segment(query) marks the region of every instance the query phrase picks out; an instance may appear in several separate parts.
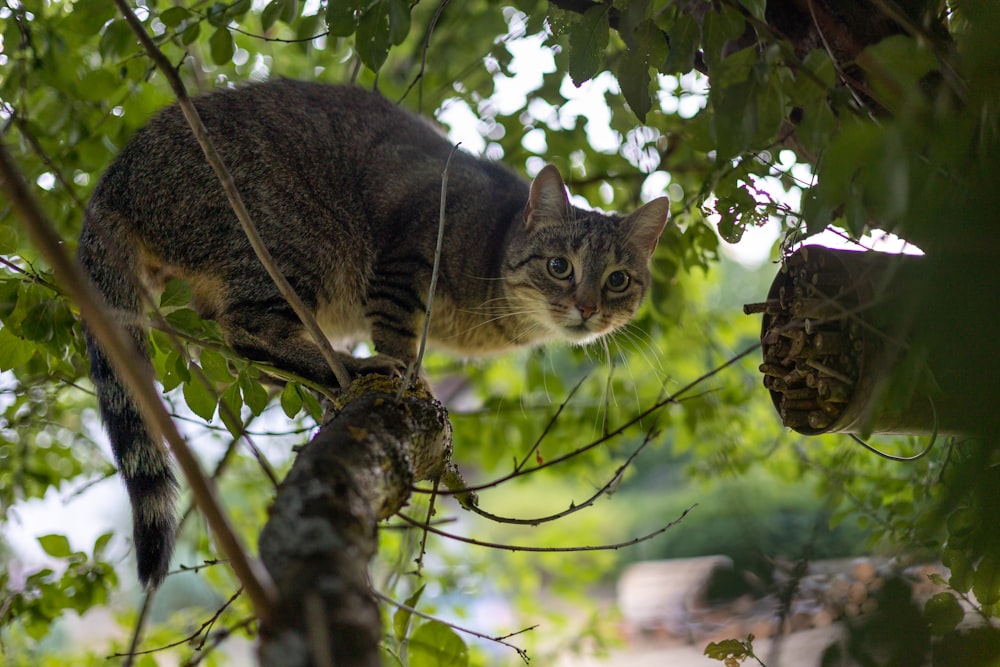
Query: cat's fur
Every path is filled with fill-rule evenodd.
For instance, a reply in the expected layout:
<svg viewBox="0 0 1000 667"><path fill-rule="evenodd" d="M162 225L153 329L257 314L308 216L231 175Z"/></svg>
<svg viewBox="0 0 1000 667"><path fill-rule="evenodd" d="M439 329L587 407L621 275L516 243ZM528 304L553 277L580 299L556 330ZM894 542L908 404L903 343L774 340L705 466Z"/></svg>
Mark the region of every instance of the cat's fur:
<svg viewBox="0 0 1000 667"><path fill-rule="evenodd" d="M195 100L199 112L276 263L332 340L372 340L379 356L369 360L344 359L351 370L398 368L414 359L423 320L438 227L441 175L452 146L426 121L360 88L280 80L213 93ZM487 355L557 339L584 344L628 323L649 287L648 261L668 216L668 200L658 198L626 218L571 207L557 169L546 166L530 184L500 165L458 151L449 170L444 247L428 342L462 357ZM155 294L169 278L183 278L191 285L193 305L203 317L216 319L232 349L334 387L333 374L256 257L178 107L166 108L130 141L95 188L79 245L80 262L146 354L142 289ZM132 501L139 578L145 585L159 585L166 571L173 542L175 482L167 452L144 428L137 408L93 337L88 339L92 376L115 457Z"/></svg>

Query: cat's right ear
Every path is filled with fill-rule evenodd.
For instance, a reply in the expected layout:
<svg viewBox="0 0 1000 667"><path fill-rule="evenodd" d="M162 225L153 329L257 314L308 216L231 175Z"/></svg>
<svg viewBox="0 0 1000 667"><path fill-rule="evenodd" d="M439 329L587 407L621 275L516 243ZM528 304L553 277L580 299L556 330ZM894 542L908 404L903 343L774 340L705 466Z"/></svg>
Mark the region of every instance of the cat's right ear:
<svg viewBox="0 0 1000 667"><path fill-rule="evenodd" d="M564 183L557 168L551 164L547 164L531 182L529 198L525 208L524 217L526 228L530 230L548 222L557 222L566 220L570 207L569 201Z"/></svg>

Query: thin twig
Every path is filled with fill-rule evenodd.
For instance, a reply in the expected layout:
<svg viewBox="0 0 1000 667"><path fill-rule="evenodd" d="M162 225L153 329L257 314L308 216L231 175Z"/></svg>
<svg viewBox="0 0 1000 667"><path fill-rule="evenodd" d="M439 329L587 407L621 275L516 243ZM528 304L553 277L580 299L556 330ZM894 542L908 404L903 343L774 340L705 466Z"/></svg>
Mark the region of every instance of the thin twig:
<svg viewBox="0 0 1000 667"><path fill-rule="evenodd" d="M419 82L417 111L423 114L423 80L426 69L426 63L430 45L430 41L436 27L437 23L450 0L440 0L428 24L425 36L422 42L420 65L418 72L402 94L399 101L405 99L414 86L416 86Z"/></svg>
<svg viewBox="0 0 1000 667"><path fill-rule="evenodd" d="M202 637L201 643L195 647L195 651L203 648L209 632L222 614L242 593L244 589L240 588L207 620L195 631L185 638L154 648L136 651L134 644L129 653L114 653L108 658L127 657L126 666L137 655L151 654L193 642L200 637Z"/></svg>
<svg viewBox="0 0 1000 667"><path fill-rule="evenodd" d="M482 509L477 504L466 508L470 511L484 518L500 523L535 526L560 519L594 505L598 498L606 494L610 494L619 482L627 469L638 456L652 441L657 433L655 426L648 431L643 441L617 469L611 479L584 501L580 503L571 502L570 506L566 509L547 516L524 518L506 517L493 514Z"/></svg>
<svg viewBox="0 0 1000 667"><path fill-rule="evenodd" d="M577 383L570 391L546 424L543 430L536 439L534 443L519 463L515 464L514 471L521 471L535 455L544 439L550 431L562 413L589 375L589 370Z"/></svg>
<svg viewBox="0 0 1000 667"><path fill-rule="evenodd" d="M525 664L529 663L527 651L503 640L537 629L537 625L526 627L520 630L500 636L491 636L435 617L406 604L399 602L377 590L371 589L371 594L384 602L427 620L438 622L460 632L482 639L495 642L513 649L524 660Z"/></svg>
<svg viewBox="0 0 1000 667"><path fill-rule="evenodd" d="M200 464L177 429L154 386L150 364L135 363L135 359L141 358L135 343L120 325L111 318L106 304L78 263L67 254L63 241L31 192L4 144L0 141L0 184L13 208L24 224L33 242L60 278L65 291L77 305L92 334L96 337L109 358L114 368L131 392L153 437L165 437L221 549L231 560L235 572L247 590L258 616L269 619L276 595L269 576L257 562L249 556L229 523L201 469Z"/></svg>
<svg viewBox="0 0 1000 667"><path fill-rule="evenodd" d="M446 219L446 202L449 170L452 159L459 147L460 143L454 145L447 159L442 173L441 182L439 217L439 225L436 243L433 266L426 305L424 322L416 359L408 369L405 380L400 387L397 397L397 401L401 400L403 394L413 381L418 376L426 345L433 308L433 300L439 275Z"/></svg>
<svg viewBox="0 0 1000 667"><path fill-rule="evenodd" d="M114 0L126 21L150 57L163 74L173 90L179 106L205 155L207 161L216 173L232 208L257 256L285 299L295 312L327 362L342 389L350 385L351 377L312 315L281 273L260 236L253 222L231 175L211 140L205 127L175 68L157 46L134 13L123 0Z"/></svg>
<svg viewBox="0 0 1000 667"><path fill-rule="evenodd" d="M508 544L479 540L447 532L420 522L400 512L395 514L406 522L442 537L476 546L516 552L537 552L541 553L558 552L578 552L618 550L647 541L656 537L679 524L697 505L695 504L684 510L677 518L655 530L626 541L608 544L567 547L544 547Z"/></svg>
<svg viewBox="0 0 1000 667"><path fill-rule="evenodd" d="M143 599L143 603L132 634L128 650L125 656L125 660L122 667L132 667L136 656L139 652L138 648L141 641L142 631L146 625L152 605L152 601L156 592L156 588L146 592Z"/></svg>
<svg viewBox="0 0 1000 667"><path fill-rule="evenodd" d="M458 489L437 490L439 494L456 495L493 488L511 479L549 467L558 465L567 460L591 450L620 435L627 429L668 405L680 402L680 398L704 381L714 376L760 348L760 343L758 342L729 359L719 366L703 374L672 394L659 400L607 434L569 453L545 461L526 471L516 470L491 481ZM431 493L430 489L415 486L413 491L419 493Z"/></svg>

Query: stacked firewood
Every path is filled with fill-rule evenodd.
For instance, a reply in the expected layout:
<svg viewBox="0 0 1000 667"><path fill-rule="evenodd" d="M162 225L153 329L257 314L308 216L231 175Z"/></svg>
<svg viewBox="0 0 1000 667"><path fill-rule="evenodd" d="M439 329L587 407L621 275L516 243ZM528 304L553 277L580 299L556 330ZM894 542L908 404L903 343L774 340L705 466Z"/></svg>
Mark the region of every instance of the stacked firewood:
<svg viewBox="0 0 1000 667"><path fill-rule="evenodd" d="M625 623L625 634L633 639L694 643L744 637L749 633L761 638L826 626L839 621L872 614L879 609L879 593L889 578L898 577L909 584L917 601L921 602L943 589L930 581L929 574L947 575L942 567L931 565L901 569L895 562L868 558L811 562L803 575L792 575L793 564L776 570L776 592L758 599L747 596L725 602L711 603L703 597L709 583L701 577L709 577L726 564L710 558L675 561L657 561L638 564L625 573L619 585L619 603Z"/></svg>

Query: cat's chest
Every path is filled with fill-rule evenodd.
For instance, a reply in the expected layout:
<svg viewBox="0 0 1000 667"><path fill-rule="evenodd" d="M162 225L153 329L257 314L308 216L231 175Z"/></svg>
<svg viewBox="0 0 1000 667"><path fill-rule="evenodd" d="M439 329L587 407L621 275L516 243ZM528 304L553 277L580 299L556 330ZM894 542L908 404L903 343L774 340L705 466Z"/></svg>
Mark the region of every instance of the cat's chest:
<svg viewBox="0 0 1000 667"><path fill-rule="evenodd" d="M329 340L336 345L351 345L364 340L370 336L370 327L366 319L363 305L360 296L348 290L342 290L330 299L319 298L315 314L318 325Z"/></svg>

